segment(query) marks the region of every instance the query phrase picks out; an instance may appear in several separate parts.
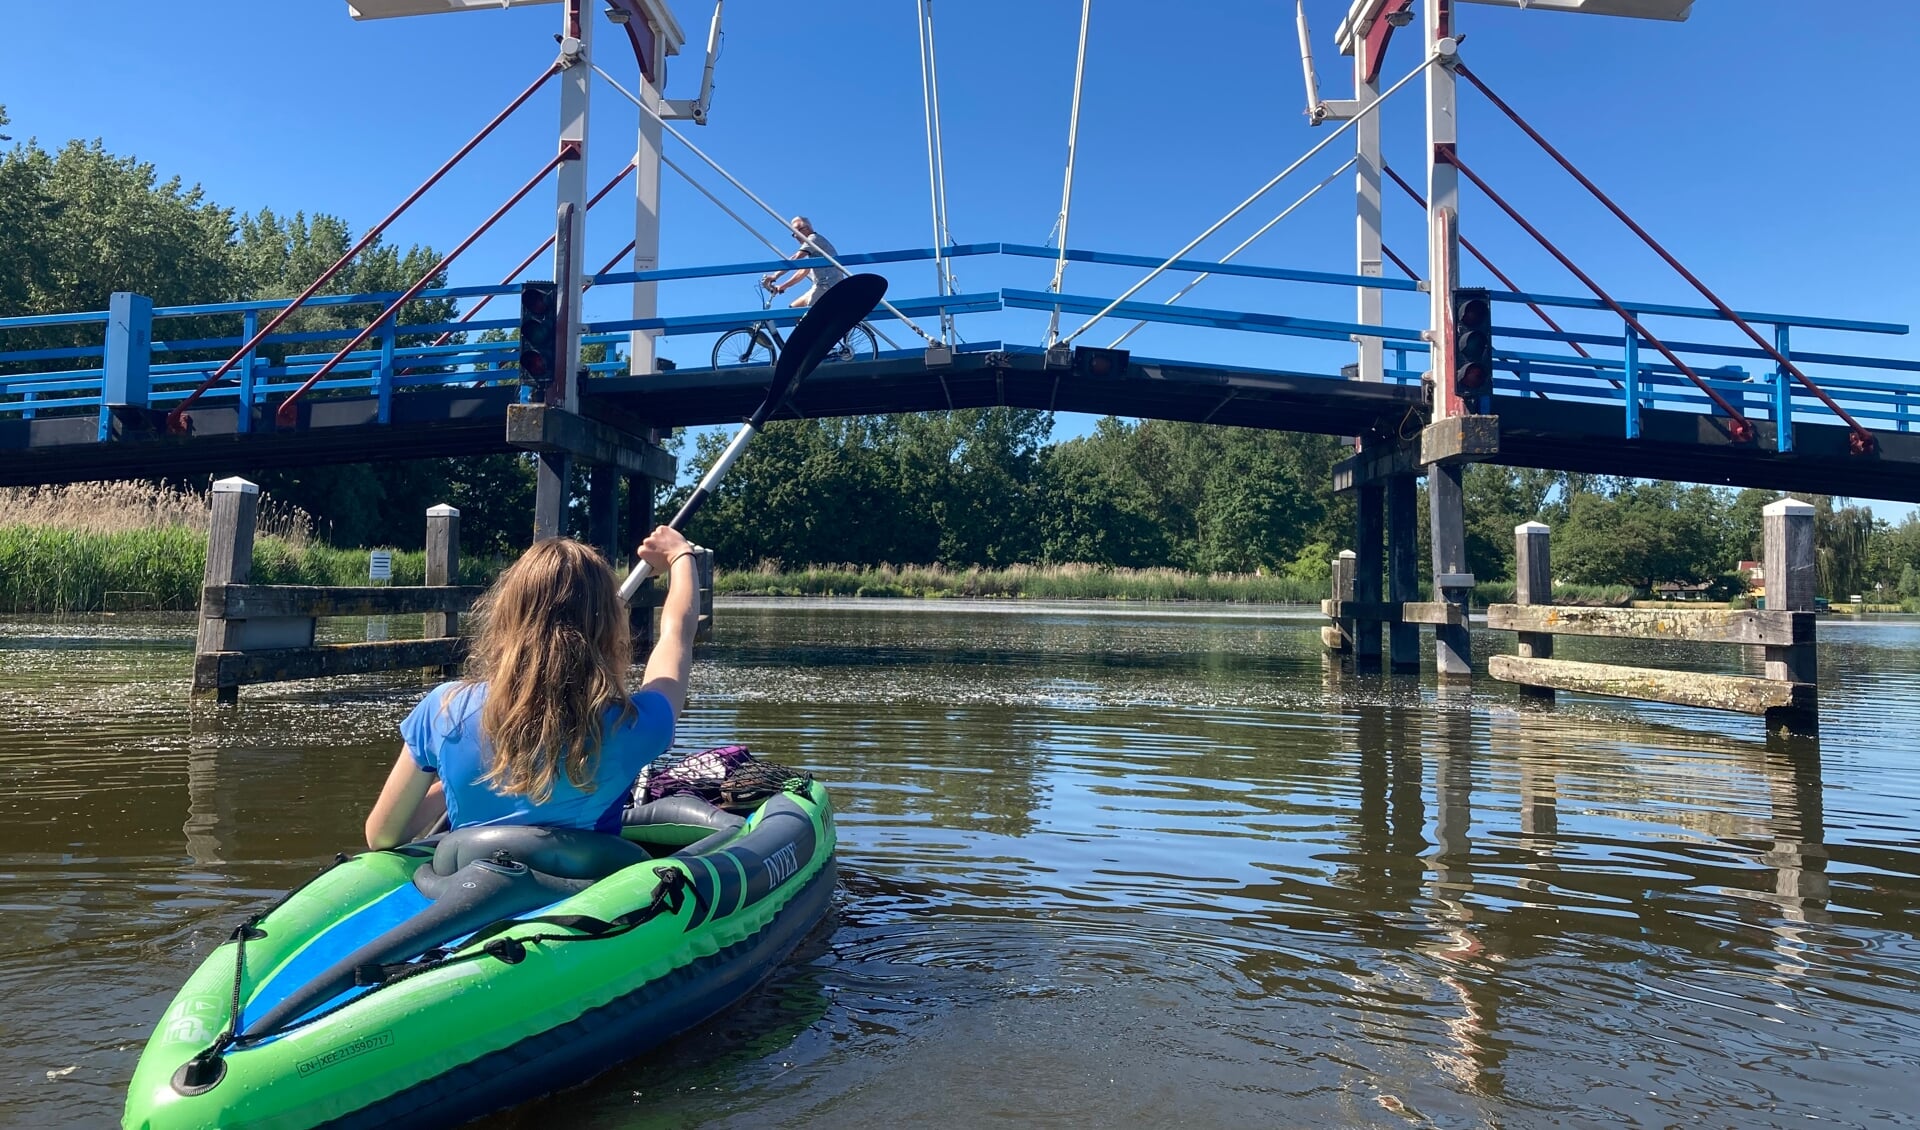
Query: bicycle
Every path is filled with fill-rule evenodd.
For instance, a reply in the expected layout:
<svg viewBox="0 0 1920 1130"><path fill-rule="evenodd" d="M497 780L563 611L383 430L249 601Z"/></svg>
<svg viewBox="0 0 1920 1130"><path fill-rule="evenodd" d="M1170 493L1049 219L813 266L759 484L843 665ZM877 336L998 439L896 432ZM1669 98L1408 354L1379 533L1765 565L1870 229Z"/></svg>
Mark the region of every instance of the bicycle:
<svg viewBox="0 0 1920 1130"><path fill-rule="evenodd" d="M713 368L763 365L772 365L786 343L777 326L769 319L729 330L720 337L713 348L712 359ZM878 336L872 326L863 320L844 336L827 355L826 362L878 359ZM768 286L761 284L755 287L764 310L771 310L774 294Z"/></svg>

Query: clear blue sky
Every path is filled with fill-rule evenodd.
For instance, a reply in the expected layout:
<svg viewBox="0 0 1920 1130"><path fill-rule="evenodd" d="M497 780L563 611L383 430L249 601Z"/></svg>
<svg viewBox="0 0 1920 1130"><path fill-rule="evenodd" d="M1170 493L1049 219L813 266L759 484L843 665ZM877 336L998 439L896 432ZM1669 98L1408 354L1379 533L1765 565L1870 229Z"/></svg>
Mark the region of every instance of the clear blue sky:
<svg viewBox="0 0 1920 1130"><path fill-rule="evenodd" d="M1461 5L1466 57L1484 77L1737 307L1920 322L1920 216L1913 204L1919 164L1920 5L1824 6L1786 0L1702 0L1680 25ZM8 4L0 18L0 92L16 137L98 138L241 209L323 210L371 225L542 68L552 55L557 6L355 24L342 0L203 0L187 5L108 0L91 4ZM1095 1L1071 236L1073 245L1152 254L1177 249L1324 135L1306 126L1290 4L1279 0ZM927 245L931 230L912 0L732 0L710 126L684 130L781 211L806 213L845 251ZM1079 6L1071 0L950 0L937 6L951 229L958 240L1044 242L1058 207ZM1492 110L1463 88L1462 154L1617 295L1692 304L1693 293ZM393 230L396 239L452 246L552 152L558 97L547 90ZM1328 189L1246 254L1247 261L1341 271L1352 269L1352 200L1344 182ZM1348 351L1314 343L1155 327L1130 343L1140 352L1333 372ZM761 246L669 173L663 266L756 259ZM1525 289L1577 294L1578 284L1467 188L1462 225ZM460 282L494 281L550 230L552 193L543 189L477 246L455 272ZM1214 279L1188 302L1346 318L1350 291ZM596 82L590 180L597 186L630 156L636 110ZM1224 252L1351 153L1344 138L1198 252ZM1422 167L1418 84L1385 110L1388 160L1412 175ZM1324 95L1341 96L1347 72L1330 39L1348 0L1309 0ZM959 262L962 289L1046 285L1047 263ZM709 6L682 0L675 7L693 42L670 66L669 96L693 94ZM746 280L666 287L666 312L750 305ZM1424 244L1419 213L1388 186L1387 242L1418 265ZM596 210L588 260L596 268L631 235L616 196ZM1806 333L1797 345L1920 357L1920 341ZM1013 312L965 325L967 336L1037 342L1045 316ZM1068 291L1114 294L1137 273L1075 266ZM635 70L622 33L601 22L598 59L623 81ZM895 296L931 292L930 265L892 270ZM1411 29L1387 59L1389 81L1417 62ZM1418 306L1389 297L1389 322L1422 324ZM704 354L705 341L668 341L665 354ZM615 315L625 299L607 293L588 312ZM669 140L669 154L690 169L694 159ZM1145 292L1164 299L1180 281Z"/></svg>

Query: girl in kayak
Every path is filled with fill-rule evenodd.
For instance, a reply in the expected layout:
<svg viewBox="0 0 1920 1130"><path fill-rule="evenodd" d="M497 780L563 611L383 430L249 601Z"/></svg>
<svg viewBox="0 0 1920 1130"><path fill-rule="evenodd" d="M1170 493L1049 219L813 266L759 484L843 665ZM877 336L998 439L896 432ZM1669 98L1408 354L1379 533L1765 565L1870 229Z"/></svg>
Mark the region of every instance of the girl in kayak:
<svg viewBox="0 0 1920 1130"><path fill-rule="evenodd" d="M676 720L684 708L697 616L697 581L691 546L678 531L661 525L639 546L639 556L671 580L658 635L637 692L629 692L631 645L627 610L618 599L618 580L597 551L567 537L541 540L502 574L475 609L481 624L473 642L466 676L429 692L399 727L404 745L364 827L370 849L390 848L421 835L446 815L452 828L493 824L525 824L616 832L636 774L671 745Z"/></svg>

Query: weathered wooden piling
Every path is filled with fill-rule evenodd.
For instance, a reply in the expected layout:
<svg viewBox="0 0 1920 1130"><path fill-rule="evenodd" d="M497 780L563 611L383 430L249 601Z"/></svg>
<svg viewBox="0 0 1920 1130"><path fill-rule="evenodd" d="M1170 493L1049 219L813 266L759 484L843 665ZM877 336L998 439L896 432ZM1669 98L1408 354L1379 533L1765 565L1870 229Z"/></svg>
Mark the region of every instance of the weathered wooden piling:
<svg viewBox="0 0 1920 1130"><path fill-rule="evenodd" d="M1806 693L1793 702L1767 710L1767 727L1801 733L1817 732L1817 657L1813 626L1817 577L1813 506L1797 499L1783 497L1763 508L1763 565L1767 612L1808 618L1805 639L1765 645L1766 678L1806 688Z"/></svg>
<svg viewBox="0 0 1920 1130"><path fill-rule="evenodd" d="M432 588L456 585L459 577L459 509L444 503L428 508L426 528L424 584ZM459 612L433 611L425 614L422 633L423 639L449 639L459 636ZM444 664L423 669L425 678L452 678L458 674L458 664Z"/></svg>
<svg viewBox="0 0 1920 1130"><path fill-rule="evenodd" d="M1354 551L1344 550L1331 560L1331 599L1322 611L1334 619L1334 623L1321 628L1322 645L1328 650L1338 654L1349 654L1353 649L1353 619L1349 613L1355 600L1355 582L1357 555Z"/></svg>
<svg viewBox="0 0 1920 1130"><path fill-rule="evenodd" d="M1542 523L1530 521L1515 527L1516 566L1515 575L1515 604L1523 606L1539 606L1553 604L1550 550L1550 528ZM1518 636L1517 653L1522 658L1551 659L1553 652L1553 636L1547 633L1521 632ZM1522 684L1522 695L1553 701L1555 692L1550 688Z"/></svg>
<svg viewBox="0 0 1920 1130"><path fill-rule="evenodd" d="M1765 716L1768 728L1808 734L1817 731L1816 621L1813 609L1814 555L1811 506L1784 498L1765 509L1766 608L1762 610L1574 608L1527 602L1489 606L1488 627L1520 633L1522 652L1516 656L1493 655L1488 662L1488 675L1525 687L1637 699ZM1650 639L1765 647L1766 677L1711 674L1561 660L1540 653L1543 635L1548 649L1553 634L1632 639ZM1545 582L1547 529L1530 523L1515 534L1529 556L1522 561L1518 591L1534 599Z"/></svg>
<svg viewBox="0 0 1920 1130"><path fill-rule="evenodd" d="M236 476L212 483L210 521L203 586L244 585L250 580L259 488L256 484ZM201 617L195 654L241 650L246 621ZM214 691L220 703L237 702L237 685L201 686L196 664L195 693Z"/></svg>

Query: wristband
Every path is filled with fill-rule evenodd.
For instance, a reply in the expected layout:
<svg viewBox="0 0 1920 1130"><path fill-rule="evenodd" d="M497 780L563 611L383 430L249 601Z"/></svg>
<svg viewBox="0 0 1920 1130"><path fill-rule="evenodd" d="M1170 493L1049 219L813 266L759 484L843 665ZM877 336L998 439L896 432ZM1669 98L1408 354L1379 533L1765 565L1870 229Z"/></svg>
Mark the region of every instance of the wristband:
<svg viewBox="0 0 1920 1130"><path fill-rule="evenodd" d="M677 561L686 557L692 556L698 551L689 549L669 559L669 571Z"/></svg>

